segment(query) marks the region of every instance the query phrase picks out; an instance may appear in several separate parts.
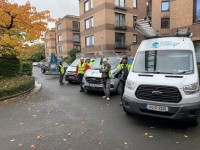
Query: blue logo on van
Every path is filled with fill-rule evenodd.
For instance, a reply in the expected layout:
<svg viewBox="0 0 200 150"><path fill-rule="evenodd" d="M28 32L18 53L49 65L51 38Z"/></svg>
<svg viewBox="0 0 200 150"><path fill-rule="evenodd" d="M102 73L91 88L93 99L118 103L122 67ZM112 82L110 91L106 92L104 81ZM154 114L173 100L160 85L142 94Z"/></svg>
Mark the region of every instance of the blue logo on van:
<svg viewBox="0 0 200 150"><path fill-rule="evenodd" d="M158 48L160 46L159 42L154 42L152 45L153 48Z"/></svg>

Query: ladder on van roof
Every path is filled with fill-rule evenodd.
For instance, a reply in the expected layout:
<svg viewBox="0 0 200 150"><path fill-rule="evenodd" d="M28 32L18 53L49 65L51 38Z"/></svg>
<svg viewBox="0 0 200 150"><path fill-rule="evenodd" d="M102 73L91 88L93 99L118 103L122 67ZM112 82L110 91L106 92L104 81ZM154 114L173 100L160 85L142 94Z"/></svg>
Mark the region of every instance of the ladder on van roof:
<svg viewBox="0 0 200 150"><path fill-rule="evenodd" d="M143 18L145 19L134 19L134 27L137 31L143 35L145 39L151 38L155 38L159 36L158 35L156 31L154 29L151 24L151 22L148 17Z"/></svg>
<svg viewBox="0 0 200 150"><path fill-rule="evenodd" d="M134 27L137 31L143 35L145 39L148 39L162 37L190 37L190 39L193 35L190 30L190 28L182 29L177 29L175 34L173 35L163 35L159 36L152 26L151 22L148 17L143 18L145 19L136 19L135 17L134 22Z"/></svg>

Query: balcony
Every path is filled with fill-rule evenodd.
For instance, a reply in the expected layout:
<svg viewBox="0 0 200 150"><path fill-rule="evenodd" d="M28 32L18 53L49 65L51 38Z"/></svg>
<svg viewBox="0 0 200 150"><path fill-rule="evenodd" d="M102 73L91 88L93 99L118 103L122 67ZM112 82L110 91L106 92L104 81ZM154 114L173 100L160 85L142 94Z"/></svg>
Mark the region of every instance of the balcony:
<svg viewBox="0 0 200 150"><path fill-rule="evenodd" d="M73 40L73 43L80 43L80 40Z"/></svg>
<svg viewBox="0 0 200 150"><path fill-rule="evenodd" d="M114 8L117 9L123 10L126 11L127 9L127 5L126 7L124 3L119 3L121 4L114 4Z"/></svg>
<svg viewBox="0 0 200 150"><path fill-rule="evenodd" d="M127 27L125 23L116 22L115 25L115 29L122 30L127 30Z"/></svg>
<svg viewBox="0 0 200 150"><path fill-rule="evenodd" d="M71 30L78 32L80 32L80 28L73 27L73 29Z"/></svg>
<svg viewBox="0 0 200 150"><path fill-rule="evenodd" d="M126 49L127 48L125 42L115 42L115 49Z"/></svg>

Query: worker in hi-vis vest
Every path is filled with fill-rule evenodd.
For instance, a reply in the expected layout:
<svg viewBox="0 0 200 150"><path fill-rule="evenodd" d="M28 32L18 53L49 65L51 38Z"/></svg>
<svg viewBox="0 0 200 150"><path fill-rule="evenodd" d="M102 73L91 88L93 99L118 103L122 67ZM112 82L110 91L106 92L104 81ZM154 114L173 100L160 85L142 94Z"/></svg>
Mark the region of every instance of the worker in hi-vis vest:
<svg viewBox="0 0 200 150"><path fill-rule="evenodd" d="M59 79L60 85L61 85L65 84L63 83L63 79L65 71L65 69L62 62L60 62L59 69L59 74L60 78Z"/></svg>
<svg viewBox="0 0 200 150"><path fill-rule="evenodd" d="M104 58L103 60L103 64L101 69L100 71L102 74L102 80L103 88L105 96L101 97L103 98L106 98L108 102L109 100L110 102L110 85L111 71L111 65L106 61L108 61L107 58Z"/></svg>
<svg viewBox="0 0 200 150"><path fill-rule="evenodd" d="M120 80L120 81L119 85L121 89L120 92L121 96L123 96L124 92L125 85L129 72L131 68L131 64L128 64L128 57L125 56L124 58L123 56L122 63L121 62L118 66L118 72L115 77L119 78ZM120 102L120 105L122 105L122 102Z"/></svg>
<svg viewBox="0 0 200 150"><path fill-rule="evenodd" d="M81 57L80 62L77 66L76 69L76 77L77 77L80 84L80 92L83 92L83 85L82 81L84 76L85 71L90 68L84 61L84 59L85 58Z"/></svg>

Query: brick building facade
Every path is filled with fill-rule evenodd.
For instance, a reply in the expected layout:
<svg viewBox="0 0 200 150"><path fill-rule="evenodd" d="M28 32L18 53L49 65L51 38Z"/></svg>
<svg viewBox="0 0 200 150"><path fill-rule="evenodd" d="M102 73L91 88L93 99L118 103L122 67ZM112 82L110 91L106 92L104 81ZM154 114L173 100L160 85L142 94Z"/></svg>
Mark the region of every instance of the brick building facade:
<svg viewBox="0 0 200 150"><path fill-rule="evenodd" d="M76 16L67 15L60 20L55 23L56 29L55 28L56 34L56 42L57 56L63 58L68 56L68 52L74 48L81 50L80 35L80 25L79 18L80 17Z"/></svg>
<svg viewBox="0 0 200 150"><path fill-rule="evenodd" d="M152 25L160 35L167 34L173 34L175 33L177 28L190 28L192 33L193 33L193 38L192 38L194 42L197 56L197 61L200 62L200 0L150 0L149 3L149 11L150 9L149 17L150 17L152 21Z"/></svg>
<svg viewBox="0 0 200 150"><path fill-rule="evenodd" d="M142 39L141 35L134 31L133 24L133 18L135 17L144 18L146 15L146 0L79 0L80 16L81 41L82 47L82 53L93 53L105 51L124 52L130 52L131 50L135 51Z"/></svg>
<svg viewBox="0 0 200 150"><path fill-rule="evenodd" d="M45 38L43 39L45 43L45 54L46 58L50 57L51 55L51 53L56 53L56 39L55 28L51 28L53 29L50 29L48 33L45 33Z"/></svg>

